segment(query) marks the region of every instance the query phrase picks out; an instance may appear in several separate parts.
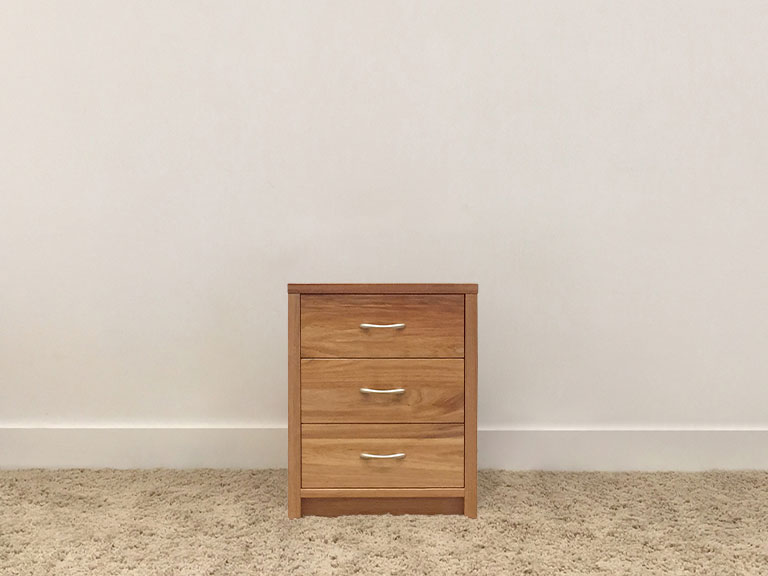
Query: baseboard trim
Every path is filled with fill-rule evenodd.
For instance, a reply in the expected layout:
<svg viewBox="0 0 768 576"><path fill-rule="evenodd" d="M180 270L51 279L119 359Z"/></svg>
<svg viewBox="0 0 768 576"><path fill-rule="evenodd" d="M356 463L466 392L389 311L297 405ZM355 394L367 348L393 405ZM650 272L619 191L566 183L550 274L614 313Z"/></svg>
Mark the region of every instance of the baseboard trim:
<svg viewBox="0 0 768 576"><path fill-rule="evenodd" d="M600 471L698 471L717 469L726 470L768 470L768 430L725 430L721 429L671 430L637 430L613 429L609 430L519 430L481 431L479 438L481 467L521 470Z"/></svg>
<svg viewBox="0 0 768 576"><path fill-rule="evenodd" d="M166 427L128 428L96 427L78 428L0 428L0 468L115 468L120 469L143 468L278 468L287 466L287 428L239 428L185 427Z"/></svg>
<svg viewBox="0 0 768 576"><path fill-rule="evenodd" d="M478 438L480 467L516 470L598 470L602 471L657 470L696 471L715 469L733 470L742 469L768 470L768 429L688 429L666 430L640 429L481 429ZM163 427L0 427L0 469L41 468L283 468L287 465L287 429L282 427Z"/></svg>

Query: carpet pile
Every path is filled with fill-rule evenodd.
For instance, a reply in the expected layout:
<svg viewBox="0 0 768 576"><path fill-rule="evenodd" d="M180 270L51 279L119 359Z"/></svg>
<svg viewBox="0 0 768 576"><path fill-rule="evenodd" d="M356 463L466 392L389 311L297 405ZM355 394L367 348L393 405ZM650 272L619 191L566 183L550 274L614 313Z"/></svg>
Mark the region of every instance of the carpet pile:
<svg viewBox="0 0 768 576"><path fill-rule="evenodd" d="M3 576L52 575L323 575L518 575L531 576L604 574L683 575L768 575L768 473L565 473L480 471L479 518L475 521L456 516L368 516L287 520L285 470L234 471L230 470L131 470L0 471L0 572Z"/></svg>

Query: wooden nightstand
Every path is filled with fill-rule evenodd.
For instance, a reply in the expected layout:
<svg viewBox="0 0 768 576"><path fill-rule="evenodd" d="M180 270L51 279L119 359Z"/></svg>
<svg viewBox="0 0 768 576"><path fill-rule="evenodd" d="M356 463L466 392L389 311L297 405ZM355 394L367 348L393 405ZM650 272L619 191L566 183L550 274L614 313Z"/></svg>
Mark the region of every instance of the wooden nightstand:
<svg viewBox="0 0 768 576"><path fill-rule="evenodd" d="M477 515L477 284L288 284L289 467L288 516L393 513Z"/></svg>

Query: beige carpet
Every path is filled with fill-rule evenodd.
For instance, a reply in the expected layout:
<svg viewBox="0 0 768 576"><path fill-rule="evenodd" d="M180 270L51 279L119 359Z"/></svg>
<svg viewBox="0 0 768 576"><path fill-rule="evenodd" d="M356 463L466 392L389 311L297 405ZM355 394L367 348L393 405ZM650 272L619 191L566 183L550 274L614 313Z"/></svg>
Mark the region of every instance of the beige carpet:
<svg viewBox="0 0 768 576"><path fill-rule="evenodd" d="M408 575L517 574L526 575L633 574L768 575L768 473L641 474L481 472L479 518L406 516L285 519L286 471L199 471L0 471L0 575L158 575L397 574Z"/></svg>

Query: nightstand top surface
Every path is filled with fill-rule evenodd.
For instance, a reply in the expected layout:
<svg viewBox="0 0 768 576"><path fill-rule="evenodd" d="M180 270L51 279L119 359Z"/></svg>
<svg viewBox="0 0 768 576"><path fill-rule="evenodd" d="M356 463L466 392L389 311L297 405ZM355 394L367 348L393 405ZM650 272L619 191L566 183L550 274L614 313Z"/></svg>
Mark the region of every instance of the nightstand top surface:
<svg viewBox="0 0 768 576"><path fill-rule="evenodd" d="M458 284L446 283L426 284L392 283L376 284L349 283L345 284L287 284L287 290L289 294L474 294L478 293L478 284Z"/></svg>

